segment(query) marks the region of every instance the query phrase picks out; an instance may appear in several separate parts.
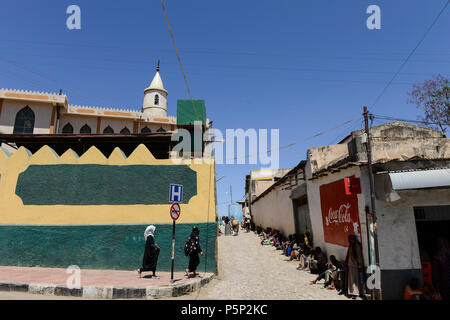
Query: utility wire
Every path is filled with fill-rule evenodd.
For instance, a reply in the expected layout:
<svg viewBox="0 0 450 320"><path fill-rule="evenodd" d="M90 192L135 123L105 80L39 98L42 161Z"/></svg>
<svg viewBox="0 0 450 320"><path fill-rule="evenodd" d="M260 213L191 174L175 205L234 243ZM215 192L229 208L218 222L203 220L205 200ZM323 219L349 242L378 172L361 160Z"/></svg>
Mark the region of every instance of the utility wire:
<svg viewBox="0 0 450 320"><path fill-rule="evenodd" d="M312 55L291 55L283 53L266 53L254 52L232 51L219 51L191 50L180 50L179 52L186 54L197 54L220 55L239 55L256 56L279 57L293 58L306 59L310 58L311 59L353 60L365 60L369 59L372 61L402 61L402 59L393 57L384 58L369 56L334 56ZM25 41L21 40L16 41L12 40L2 40L2 43L8 42L31 43L42 45L66 46L71 47L105 48L122 49L129 51L131 49L142 50L142 47L135 47L111 45L104 45L84 43L63 43L47 42ZM410 60L417 62L446 62L448 61L436 60ZM167 50L150 48L152 51L161 52L170 52ZM447 51L446 52L435 53L432 55L448 55ZM11 49L11 45L6 45L6 49ZM424 55L431 54L423 52L418 54ZM29 49L29 45L27 45L22 47L28 49ZM1 47L4 44L0 44Z"/></svg>
<svg viewBox="0 0 450 320"><path fill-rule="evenodd" d="M388 116L377 115L373 115L374 118L377 119L395 121L407 122L423 124L428 125L439 125L439 123L426 121L418 120L414 120L397 118Z"/></svg>
<svg viewBox="0 0 450 320"><path fill-rule="evenodd" d="M317 137L325 134L341 127L351 122L361 118L363 116L359 116L357 117L349 120L337 126L327 130L318 133L312 136L302 139L295 141L294 142L287 145L282 146L277 149L276 150L281 150L286 149L303 142L313 139ZM257 156L255 155L247 155L243 157L237 157L226 159L229 160L233 160L244 159L248 158L252 156ZM260 155L263 154L268 154L272 152L273 151L275 151L271 149L263 153L259 153Z"/></svg>
<svg viewBox="0 0 450 320"><path fill-rule="evenodd" d="M188 83L182 64L179 54L178 49L177 49L173 33L171 29L167 14L164 5L163 0L161 0L162 9L163 9L166 20L170 33L174 46L179 64L184 78L188 93L189 93L190 99L193 105L194 110L196 115L197 120L199 120L199 118L196 109L195 104L192 97Z"/></svg>
<svg viewBox="0 0 450 320"><path fill-rule="evenodd" d="M371 71L348 69L313 68L298 68L290 66L289 67L260 65L231 65L223 64L217 65L195 64L184 64L184 66L189 66L207 68L221 68L228 69L232 68L258 70L283 70L290 71L294 70L312 72L321 72L344 73L376 74L392 74L396 72L388 71ZM58 55L38 54L34 53L28 53L25 55L30 56L72 60L91 61L96 64L99 62L119 62L122 64L136 64L149 63L150 59L129 59L105 57L79 57L81 56L72 57L65 55L62 56ZM427 75L430 73L408 72L399 73L399 74L406 75ZM169 63L161 63L164 65L172 65ZM113 64L116 66L119 64L115 63ZM46 65L52 65L51 63ZM108 68L110 70L110 64Z"/></svg>
<svg viewBox="0 0 450 320"><path fill-rule="evenodd" d="M409 60L410 58L421 44L433 27L447 7L450 2L450 0L447 0L447 1L434 20L422 37L416 45L408 55L397 71L387 84L382 91L377 97L370 108L369 107L369 111L374 108L376 104L379 100L384 94L394 80Z"/></svg>

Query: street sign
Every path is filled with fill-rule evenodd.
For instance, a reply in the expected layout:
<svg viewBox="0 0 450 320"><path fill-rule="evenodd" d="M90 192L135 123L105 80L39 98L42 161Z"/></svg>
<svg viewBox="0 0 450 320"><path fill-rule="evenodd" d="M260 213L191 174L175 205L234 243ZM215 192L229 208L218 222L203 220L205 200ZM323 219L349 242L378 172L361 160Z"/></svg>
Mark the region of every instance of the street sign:
<svg viewBox="0 0 450 320"><path fill-rule="evenodd" d="M179 218L181 211L180 205L177 203L173 203L170 209L170 214L171 218L175 221Z"/></svg>
<svg viewBox="0 0 450 320"><path fill-rule="evenodd" d="M176 221L179 217L181 212L181 208L179 203L176 202L171 205L170 211L170 215L173 221L172 243L172 247L171 268L171 283L175 282L174 281L174 266L175 246L175 231ZM172 184L171 186L171 199L172 197ZM182 194L182 186L180 186L181 188L181 196Z"/></svg>
<svg viewBox="0 0 450 320"><path fill-rule="evenodd" d="M170 184L170 189L169 202L173 202L182 203L183 201L183 185L174 184Z"/></svg>

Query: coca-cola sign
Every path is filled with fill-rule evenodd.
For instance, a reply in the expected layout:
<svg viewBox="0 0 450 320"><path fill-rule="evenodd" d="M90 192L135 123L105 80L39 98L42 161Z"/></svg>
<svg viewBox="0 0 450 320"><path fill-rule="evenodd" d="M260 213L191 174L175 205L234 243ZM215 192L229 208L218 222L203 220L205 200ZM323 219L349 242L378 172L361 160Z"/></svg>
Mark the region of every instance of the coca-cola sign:
<svg viewBox="0 0 450 320"><path fill-rule="evenodd" d="M360 238L360 228L358 208L358 202L357 195L353 193L351 194L346 193L345 183L344 179L328 184L320 186L321 207L324 233L324 241L326 242L348 247L348 235L353 234Z"/></svg>

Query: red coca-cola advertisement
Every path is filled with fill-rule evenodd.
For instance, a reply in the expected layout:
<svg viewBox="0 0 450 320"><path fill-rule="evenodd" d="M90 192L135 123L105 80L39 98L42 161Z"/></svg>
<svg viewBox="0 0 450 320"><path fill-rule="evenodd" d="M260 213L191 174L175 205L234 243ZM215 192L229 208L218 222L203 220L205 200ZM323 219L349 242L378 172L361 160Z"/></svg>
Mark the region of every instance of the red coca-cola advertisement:
<svg viewBox="0 0 450 320"><path fill-rule="evenodd" d="M348 247L348 235L355 234L360 241L361 237L361 231L359 219L357 192L352 193L346 192L346 179L343 179L335 182L320 186L320 191L321 207L325 242ZM350 177L354 179L358 178Z"/></svg>

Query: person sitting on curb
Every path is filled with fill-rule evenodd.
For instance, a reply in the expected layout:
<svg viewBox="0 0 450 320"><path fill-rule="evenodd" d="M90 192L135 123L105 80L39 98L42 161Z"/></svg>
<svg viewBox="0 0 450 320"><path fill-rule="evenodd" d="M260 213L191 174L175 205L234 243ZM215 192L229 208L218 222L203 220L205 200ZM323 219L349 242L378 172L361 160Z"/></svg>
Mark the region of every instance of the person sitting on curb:
<svg viewBox="0 0 450 320"><path fill-rule="evenodd" d="M306 247L302 252L299 259L299 266L296 268L299 270L305 270L309 268L310 261L312 260L315 254L314 249L309 249L311 248Z"/></svg>
<svg viewBox="0 0 450 320"><path fill-rule="evenodd" d="M412 278L409 283L405 286L404 293L404 300L421 300L422 295L423 297L423 292L420 288L419 280L416 278Z"/></svg>
<svg viewBox="0 0 450 320"><path fill-rule="evenodd" d="M323 272L319 274L315 280L311 280L309 284L315 284L319 281L323 279L325 279L324 285L322 289L326 288L330 290L334 290L336 288L335 285L335 279L337 278L337 274L338 270L343 270L343 264L338 261L334 255L330 255L330 260L327 264L327 269Z"/></svg>
<svg viewBox="0 0 450 320"><path fill-rule="evenodd" d="M315 254L312 260L310 261L309 266L310 272L313 274L319 274L323 272L327 269L327 258L325 254L322 251L320 247L316 247L315 250Z"/></svg>

